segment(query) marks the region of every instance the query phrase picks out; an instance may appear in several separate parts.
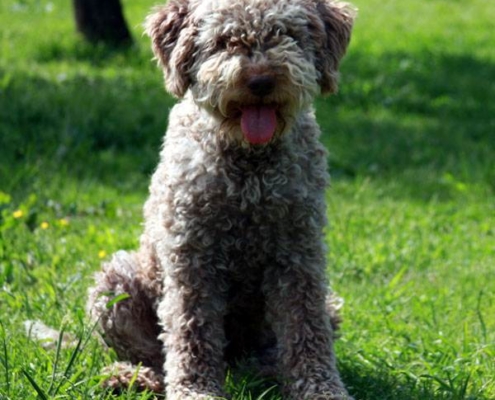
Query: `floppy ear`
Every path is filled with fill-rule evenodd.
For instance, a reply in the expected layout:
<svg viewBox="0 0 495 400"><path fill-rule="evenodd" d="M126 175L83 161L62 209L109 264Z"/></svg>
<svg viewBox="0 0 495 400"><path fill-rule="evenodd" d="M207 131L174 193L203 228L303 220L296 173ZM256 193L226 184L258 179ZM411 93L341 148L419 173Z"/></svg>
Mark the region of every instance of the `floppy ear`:
<svg viewBox="0 0 495 400"><path fill-rule="evenodd" d="M170 0L165 6L155 9L153 13L146 18L145 25L145 30L152 40L152 48L155 55L164 71L165 85L167 90L176 97L183 97L191 82L189 75L189 71L193 63L194 49L194 38L196 35L196 28L191 22L191 20L188 0Z"/></svg>
<svg viewBox="0 0 495 400"><path fill-rule="evenodd" d="M336 92L338 88L338 69L340 61L344 55L350 41L353 22L357 11L347 4L336 1L328 0L317 0L316 9L323 27L323 37L319 37L321 46L317 50L316 58L317 56L316 66L321 75L319 82L322 94L328 94Z"/></svg>

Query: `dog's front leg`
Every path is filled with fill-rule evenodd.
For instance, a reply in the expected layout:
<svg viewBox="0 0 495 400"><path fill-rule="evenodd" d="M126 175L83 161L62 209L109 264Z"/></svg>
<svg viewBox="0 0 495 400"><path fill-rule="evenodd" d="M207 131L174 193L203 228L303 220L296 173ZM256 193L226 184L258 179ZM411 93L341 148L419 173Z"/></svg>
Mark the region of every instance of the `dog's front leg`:
<svg viewBox="0 0 495 400"><path fill-rule="evenodd" d="M264 290L267 300L267 316L276 334L278 347L278 368L285 398L296 400L351 400L340 378L336 365L333 347L333 334L329 316L325 309L326 283L324 272L324 262L293 252L285 261L270 268L265 278Z"/></svg>
<svg viewBox="0 0 495 400"><path fill-rule="evenodd" d="M165 344L165 377L167 400L196 400L217 399L223 396L222 388L225 370L223 355L225 344L225 335L223 325L225 302L219 287L221 279L217 276L215 267L201 256L187 252L167 257L175 262L165 268L164 289L164 297L157 311L165 332L160 336Z"/></svg>

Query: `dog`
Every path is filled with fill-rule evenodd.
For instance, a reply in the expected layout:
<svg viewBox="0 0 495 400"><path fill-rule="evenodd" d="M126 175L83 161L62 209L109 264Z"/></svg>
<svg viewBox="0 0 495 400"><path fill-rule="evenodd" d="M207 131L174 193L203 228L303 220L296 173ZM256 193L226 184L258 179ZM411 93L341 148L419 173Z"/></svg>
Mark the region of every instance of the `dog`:
<svg viewBox="0 0 495 400"><path fill-rule="evenodd" d="M296 400L351 399L338 373L332 344L338 320L326 278L326 249L322 232L326 224L325 191L328 183L327 152L319 140L320 131L311 105L316 95L336 93L338 83L338 67L350 41L354 11L349 5L328 0L172 0L152 12L145 24L157 60L163 69L166 89L180 100L172 109L158 167L152 177L149 197L144 206L145 226L137 252L119 251L104 265L89 293L88 312L98 322L105 339L122 361L115 364L106 386L117 388L132 384L166 394L168 400L196 400L222 397L226 366L248 359L254 360L259 369L279 380L284 398Z"/></svg>

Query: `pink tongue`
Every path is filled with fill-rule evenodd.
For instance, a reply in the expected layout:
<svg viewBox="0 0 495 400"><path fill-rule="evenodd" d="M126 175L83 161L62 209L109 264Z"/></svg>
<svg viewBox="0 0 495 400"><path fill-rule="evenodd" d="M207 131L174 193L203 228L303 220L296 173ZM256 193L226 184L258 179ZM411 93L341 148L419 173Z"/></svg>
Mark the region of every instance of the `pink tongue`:
<svg viewBox="0 0 495 400"><path fill-rule="evenodd" d="M275 108L268 106L250 106L242 109L241 122L241 129L246 139L252 144L262 144L268 142L273 136L276 129L277 120Z"/></svg>

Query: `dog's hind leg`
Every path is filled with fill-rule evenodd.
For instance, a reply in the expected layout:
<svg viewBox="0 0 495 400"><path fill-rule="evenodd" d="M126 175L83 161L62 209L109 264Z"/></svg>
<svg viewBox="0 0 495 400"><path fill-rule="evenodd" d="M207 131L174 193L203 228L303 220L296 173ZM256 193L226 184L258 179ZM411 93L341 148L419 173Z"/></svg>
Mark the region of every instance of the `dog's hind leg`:
<svg viewBox="0 0 495 400"><path fill-rule="evenodd" d="M103 264L102 272L96 274L96 285L89 290L88 314L99 327L106 343L115 350L120 360L129 362L133 365L141 364L143 369L142 377L156 375L147 372L150 368L160 375L164 360L163 345L159 340L160 329L156 312L156 302L161 298L161 282L152 268L148 265L152 260L140 258L139 253L120 251L115 253L110 261ZM129 363L117 364L117 374L123 371L122 378L130 373Z"/></svg>

